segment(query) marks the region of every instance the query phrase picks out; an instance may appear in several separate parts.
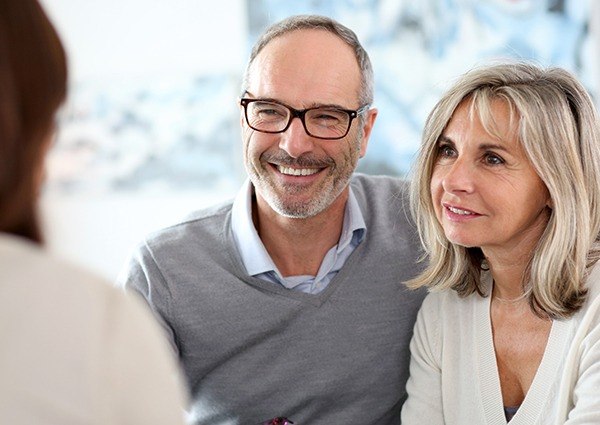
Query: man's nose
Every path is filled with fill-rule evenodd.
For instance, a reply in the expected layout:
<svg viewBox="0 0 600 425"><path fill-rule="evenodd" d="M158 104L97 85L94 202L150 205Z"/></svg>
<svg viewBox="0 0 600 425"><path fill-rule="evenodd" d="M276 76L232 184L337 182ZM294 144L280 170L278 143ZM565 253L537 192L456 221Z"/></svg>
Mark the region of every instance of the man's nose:
<svg viewBox="0 0 600 425"><path fill-rule="evenodd" d="M291 121L289 126L286 131L280 134L280 138L279 147L288 153L288 155L294 158L297 158L306 153L313 151L314 147L315 139L307 134L304 128L302 121L298 117L294 117Z"/></svg>

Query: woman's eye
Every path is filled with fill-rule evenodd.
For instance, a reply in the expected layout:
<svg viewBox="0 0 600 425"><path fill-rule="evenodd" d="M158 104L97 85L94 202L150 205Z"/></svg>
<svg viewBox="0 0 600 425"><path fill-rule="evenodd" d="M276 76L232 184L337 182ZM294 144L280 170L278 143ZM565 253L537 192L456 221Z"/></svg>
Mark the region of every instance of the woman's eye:
<svg viewBox="0 0 600 425"><path fill-rule="evenodd" d="M505 161L499 156L495 154L491 153L487 153L485 156L485 162L490 165L499 165L504 163Z"/></svg>
<svg viewBox="0 0 600 425"><path fill-rule="evenodd" d="M439 146L438 151L439 156L444 157L451 157L455 155L455 150L449 145L443 145Z"/></svg>

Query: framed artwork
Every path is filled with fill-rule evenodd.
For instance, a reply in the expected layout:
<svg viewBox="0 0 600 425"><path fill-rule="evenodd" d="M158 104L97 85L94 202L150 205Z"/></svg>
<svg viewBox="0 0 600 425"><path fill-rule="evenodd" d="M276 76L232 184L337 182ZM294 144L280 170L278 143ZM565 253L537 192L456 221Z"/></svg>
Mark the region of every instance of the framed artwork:
<svg viewBox="0 0 600 425"><path fill-rule="evenodd" d="M560 66L576 74L593 96L597 94L600 77L596 61L598 54L598 34L593 33L589 17L598 15L598 8L592 10L591 1L571 0L345 0L338 1L316 0L301 2L283 2L276 0L247 0L250 23L250 40L255 40L268 25L293 14L315 13L332 17L355 31L372 59L375 75L375 106L380 110L370 141L367 154L359 163L359 170L368 173L402 175L409 171L420 141L421 130L428 113L454 78L472 68L490 62L508 60L529 60L545 66Z"/></svg>
<svg viewBox="0 0 600 425"><path fill-rule="evenodd" d="M597 95L599 78L596 62L598 42L589 18L598 12L589 0L320 0L289 2L274 0L244 0L247 16L246 54L259 34L269 25L292 14L313 13L331 16L354 30L369 53L374 66L376 83L375 102L379 115L370 142L367 156L360 161L359 170L366 173L400 175L408 173L417 149L424 120L441 93L456 76L475 66L491 61L514 59L533 60L543 65L561 66L575 73L593 95ZM203 72L167 77L160 80L142 79L127 82L86 80L74 82L69 103L63 112L56 144L50 155L48 191L65 193L96 192L167 192L201 188L216 191L234 191L244 176L241 156L238 103L242 70L222 72Z"/></svg>

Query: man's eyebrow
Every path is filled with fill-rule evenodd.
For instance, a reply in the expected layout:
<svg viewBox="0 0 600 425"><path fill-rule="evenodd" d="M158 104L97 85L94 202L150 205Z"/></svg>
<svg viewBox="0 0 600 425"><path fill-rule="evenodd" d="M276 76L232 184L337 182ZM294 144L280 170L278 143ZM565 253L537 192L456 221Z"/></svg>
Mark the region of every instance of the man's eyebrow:
<svg viewBox="0 0 600 425"><path fill-rule="evenodd" d="M257 97L251 96L251 99L260 101L276 103L284 105L286 105L286 104L277 99L273 98L265 97Z"/></svg>
<svg viewBox="0 0 600 425"><path fill-rule="evenodd" d="M299 108L302 109L323 108L332 109L338 109L345 110L352 109L345 106L337 104L331 103L333 104L328 104L322 103L314 102L306 105L304 108ZM280 104L287 106L290 106L278 99L269 97L255 97L252 93L248 91L243 91L245 92L241 96L248 95L250 98L267 102L272 102Z"/></svg>
<svg viewBox="0 0 600 425"><path fill-rule="evenodd" d="M340 109L345 110L352 109L345 106L337 104L329 104L317 103L313 103L308 106L308 108L319 108L336 109Z"/></svg>

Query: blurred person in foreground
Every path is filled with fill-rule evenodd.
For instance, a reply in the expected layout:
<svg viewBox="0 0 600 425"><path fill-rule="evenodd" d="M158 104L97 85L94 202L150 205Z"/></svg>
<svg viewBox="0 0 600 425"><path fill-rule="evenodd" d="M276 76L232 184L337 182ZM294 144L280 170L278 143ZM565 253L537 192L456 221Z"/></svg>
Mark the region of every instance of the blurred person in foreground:
<svg viewBox="0 0 600 425"><path fill-rule="evenodd" d="M121 283L145 296L167 332L185 370L192 397L190 416L197 425L283 423L287 420L296 424L397 424L404 400L409 358L408 346L423 293L408 291L402 282L416 276L419 245L413 222L409 221L407 185L400 179L353 174L359 160L365 153L378 110L373 108L373 73L368 56L353 31L327 17L297 15L270 26L255 44L246 71L240 107L244 161L249 178L233 202L194 213L188 220L153 234L142 243L121 276Z"/></svg>
<svg viewBox="0 0 600 425"><path fill-rule="evenodd" d="M185 393L179 379L179 372L157 325L144 304L90 274L56 260L43 250L37 209L38 197L44 174L44 157L53 137L55 113L66 97L67 74L65 53L57 34L36 0L0 0L0 348L0 423L14 425L67 424L183 424Z"/></svg>
<svg viewBox="0 0 600 425"><path fill-rule="evenodd" d="M407 400L402 413L402 424L572 424L600 423L600 270L597 264L600 252L600 129L594 106L582 85L566 71L556 68L545 69L522 62L485 67L468 72L443 96L428 117L417 162L412 194L414 212L429 261L426 271L408 283L412 286L432 288L419 313L411 346L412 355Z"/></svg>

